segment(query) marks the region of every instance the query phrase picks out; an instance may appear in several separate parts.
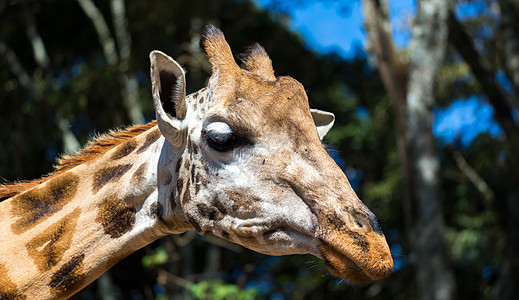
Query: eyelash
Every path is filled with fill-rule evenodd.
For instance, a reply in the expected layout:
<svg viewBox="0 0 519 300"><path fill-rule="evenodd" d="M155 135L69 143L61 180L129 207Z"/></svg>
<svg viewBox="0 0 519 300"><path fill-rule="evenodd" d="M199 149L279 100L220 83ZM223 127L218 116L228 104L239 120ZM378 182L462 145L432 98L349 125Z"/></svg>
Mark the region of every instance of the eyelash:
<svg viewBox="0 0 519 300"><path fill-rule="evenodd" d="M234 132L222 133L208 132L204 132L205 139L207 143L210 147L216 151L221 152L227 152L237 147L238 145L238 141Z"/></svg>

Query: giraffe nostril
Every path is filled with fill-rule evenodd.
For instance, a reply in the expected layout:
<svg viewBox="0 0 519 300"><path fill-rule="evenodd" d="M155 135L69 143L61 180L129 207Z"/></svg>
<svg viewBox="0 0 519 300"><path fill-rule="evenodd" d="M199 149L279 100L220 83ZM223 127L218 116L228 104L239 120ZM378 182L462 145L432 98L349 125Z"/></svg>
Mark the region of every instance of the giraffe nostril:
<svg viewBox="0 0 519 300"><path fill-rule="evenodd" d="M372 230L376 233L380 235L383 235L382 230L376 217L372 212L368 211L367 213L365 212L358 212L358 211L351 214L353 215L353 219L355 223L358 227L359 228L363 230Z"/></svg>
<svg viewBox="0 0 519 300"><path fill-rule="evenodd" d="M359 219L355 218L355 222L358 227L362 229L365 229L365 227L363 223L364 222L359 221Z"/></svg>
<svg viewBox="0 0 519 300"><path fill-rule="evenodd" d="M369 221L372 228L374 232L380 235L384 234L383 233L378 221L376 217L373 213L370 213L368 216Z"/></svg>

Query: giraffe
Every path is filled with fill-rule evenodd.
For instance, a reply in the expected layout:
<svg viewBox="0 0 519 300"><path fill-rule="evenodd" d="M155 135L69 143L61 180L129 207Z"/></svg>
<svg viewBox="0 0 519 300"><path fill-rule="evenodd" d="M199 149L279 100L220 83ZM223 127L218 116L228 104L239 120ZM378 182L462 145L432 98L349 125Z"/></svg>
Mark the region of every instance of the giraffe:
<svg viewBox="0 0 519 300"><path fill-rule="evenodd" d="M335 117L331 113L309 108L307 95L302 85L291 77L274 75L271 61L264 49L258 43L251 46L242 57L244 70L237 64L222 32L214 26L208 25L201 34L200 43L213 68L207 87L187 96L184 69L170 57L159 51L150 52L152 91L157 120L96 138L77 154L60 158L54 172L37 180L4 185L0 190L0 229L0 299L42 299L70 297L129 254L164 236L194 230L203 235L211 234L261 253L272 255L312 254L322 259L331 273L352 283L366 283L386 277L392 272L393 263L389 247L373 213L359 200L344 174L322 146L321 140L334 123Z"/></svg>

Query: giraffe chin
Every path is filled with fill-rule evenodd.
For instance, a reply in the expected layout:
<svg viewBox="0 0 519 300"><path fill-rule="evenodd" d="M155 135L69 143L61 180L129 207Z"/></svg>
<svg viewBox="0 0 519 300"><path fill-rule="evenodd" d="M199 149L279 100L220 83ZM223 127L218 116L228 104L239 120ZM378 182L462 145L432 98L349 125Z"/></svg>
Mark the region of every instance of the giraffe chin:
<svg viewBox="0 0 519 300"><path fill-rule="evenodd" d="M376 263L377 267L373 268L361 267L361 265L367 265L356 260L343 251L340 251L331 245L321 240L321 245L319 246L320 256L324 261L329 272L333 275L341 278L352 284L360 285L367 284L374 281L382 279L388 276L392 273L393 263L391 256L382 263Z"/></svg>
<svg viewBox="0 0 519 300"><path fill-rule="evenodd" d="M299 254L308 254L315 253L316 249L313 242L313 237L310 233L293 229L286 226L282 226L271 230L266 231L259 235L252 237L241 236L235 232L234 232L236 239L231 239L230 241L237 243L249 249L263 254L277 256Z"/></svg>

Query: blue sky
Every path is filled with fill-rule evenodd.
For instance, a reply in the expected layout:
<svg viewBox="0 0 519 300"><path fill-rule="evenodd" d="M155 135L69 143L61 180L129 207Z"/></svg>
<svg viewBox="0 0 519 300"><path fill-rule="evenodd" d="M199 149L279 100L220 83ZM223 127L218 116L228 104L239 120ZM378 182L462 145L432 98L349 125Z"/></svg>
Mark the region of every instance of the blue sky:
<svg viewBox="0 0 519 300"><path fill-rule="evenodd" d="M353 57L355 53L355 47L363 45L367 38L363 28L362 2L360 0L344 1L322 1L314 0L302 5L289 5L285 6L291 19L290 26L292 30L301 34L306 40L308 47L319 52L324 53L334 51L347 58ZM393 0L389 2L392 21L393 34L398 47L405 47L410 38L410 32L406 22L414 14L415 8L415 0ZM260 7L266 8L270 8L271 0L255 0Z"/></svg>
<svg viewBox="0 0 519 300"><path fill-rule="evenodd" d="M335 52L346 58L352 58L355 54L356 49L361 48L365 45L367 37L363 29L362 1L358 0L346 1L317 1L309 1L303 5L288 5L286 11L290 17L290 28L294 31L300 33L305 39L309 48L321 53ZM468 99L454 99L449 107L434 109L435 121L433 131L437 138L446 144L455 143L458 139L463 146L468 146L479 133L488 132L494 137L502 133L499 125L492 119L493 113L493 108L487 104L484 98L475 96ZM389 0L392 31L396 46L403 49L411 39L411 32L409 24L416 11L416 0ZM487 9L481 1L475 1L471 3L458 6L456 13L460 17L472 17ZM271 0L255 0L260 7L267 8Z"/></svg>

